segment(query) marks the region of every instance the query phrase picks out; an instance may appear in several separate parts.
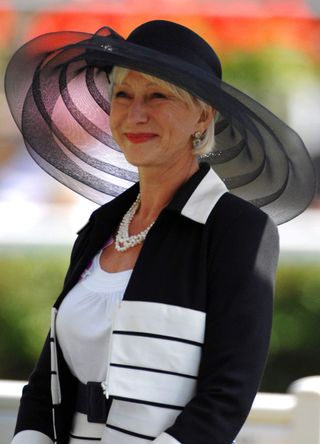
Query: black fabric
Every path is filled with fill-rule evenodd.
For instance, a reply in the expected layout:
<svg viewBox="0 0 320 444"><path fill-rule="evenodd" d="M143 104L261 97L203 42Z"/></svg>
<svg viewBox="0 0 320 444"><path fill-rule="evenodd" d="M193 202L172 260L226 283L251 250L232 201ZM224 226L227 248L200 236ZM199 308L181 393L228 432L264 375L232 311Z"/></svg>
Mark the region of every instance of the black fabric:
<svg viewBox="0 0 320 444"><path fill-rule="evenodd" d="M134 30L126 40L106 26L95 34L65 31L40 36L20 48L13 56L7 68L5 78L5 90L11 112L23 135L25 144L31 156L44 170L71 189L100 204L107 202L131 186L138 178L136 170L128 163L112 138L109 126L110 105L108 95L107 73L116 65L150 74L173 83L208 103L218 111L215 146L205 159L223 180L230 191L261 208L279 224L290 220L306 208L315 193L315 176L311 160L301 138L281 120L253 99L221 80L221 66L217 55L201 37L181 25L161 20L147 23Z"/></svg>
<svg viewBox="0 0 320 444"><path fill-rule="evenodd" d="M108 412L111 406L111 401L106 399L106 397L103 392L102 387L100 382L90 381L86 384L82 384L80 380L78 383L77 396L75 407L76 411L87 415L88 422L99 423L106 423Z"/></svg>
<svg viewBox="0 0 320 444"><path fill-rule="evenodd" d="M51 396L51 372L50 335L48 335L39 359L36 366L29 379L28 384L24 387L20 403L15 431L15 434L25 430L36 430L48 436L55 442L58 437L57 444L69 444L69 433L72 421L77 390L77 380L71 373L63 357L59 344L57 344L57 348L59 365L59 374L62 396L61 404L53 406Z"/></svg>
<svg viewBox="0 0 320 444"><path fill-rule="evenodd" d="M23 390L18 413L15 434L26 429L39 431L45 434L54 440L54 433L52 415L50 382L51 383L50 347L50 336L49 334L46 340L35 371L31 375L29 379L28 385L23 388Z"/></svg>
<svg viewBox="0 0 320 444"><path fill-rule="evenodd" d="M177 57L186 62L201 67L221 79L222 77L222 68L221 63L217 55L209 45L197 34L184 26L171 22L158 20L146 23L138 27L128 36L127 41L141 46L160 51L172 56Z"/></svg>

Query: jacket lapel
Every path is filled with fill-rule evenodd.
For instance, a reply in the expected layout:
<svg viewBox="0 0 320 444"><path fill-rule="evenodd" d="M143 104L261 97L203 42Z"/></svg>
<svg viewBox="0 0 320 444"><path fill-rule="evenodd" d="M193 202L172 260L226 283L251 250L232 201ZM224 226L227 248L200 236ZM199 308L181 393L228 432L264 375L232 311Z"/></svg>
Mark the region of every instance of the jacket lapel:
<svg viewBox="0 0 320 444"><path fill-rule="evenodd" d="M66 276L62 292L54 305L55 309L59 307L64 297L73 287L79 280L82 273L100 249L102 249L106 242L115 231L122 218L125 213L135 200L139 190L139 184L136 183L117 198L97 209L91 216L88 222L78 233L78 237L75 243L71 256L70 266Z"/></svg>

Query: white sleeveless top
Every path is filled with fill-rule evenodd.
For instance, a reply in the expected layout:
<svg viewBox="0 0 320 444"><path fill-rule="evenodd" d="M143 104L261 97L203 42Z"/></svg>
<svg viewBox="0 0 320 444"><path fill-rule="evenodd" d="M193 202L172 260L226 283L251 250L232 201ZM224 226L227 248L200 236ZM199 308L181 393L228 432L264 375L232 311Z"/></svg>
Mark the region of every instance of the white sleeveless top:
<svg viewBox="0 0 320 444"><path fill-rule="evenodd" d="M91 265L82 275L79 281L65 297L58 311L56 325L57 337L65 359L73 375L83 383L90 381L103 381L106 377L106 366L114 311L123 298L132 270L110 273L101 268L100 261L101 250L95 257Z"/></svg>

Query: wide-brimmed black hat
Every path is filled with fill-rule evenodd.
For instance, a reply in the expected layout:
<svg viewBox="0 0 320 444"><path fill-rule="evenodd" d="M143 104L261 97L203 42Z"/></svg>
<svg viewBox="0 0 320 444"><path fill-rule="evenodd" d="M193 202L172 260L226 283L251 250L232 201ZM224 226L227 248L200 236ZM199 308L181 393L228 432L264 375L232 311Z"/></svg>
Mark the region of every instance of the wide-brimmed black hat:
<svg viewBox="0 0 320 444"><path fill-rule="evenodd" d="M13 116L22 133L27 149L36 162L48 173L76 192L100 204L116 196L138 180L137 170L125 160L124 156L112 137L109 126L108 73L115 65L150 74L177 85L215 108L218 112L215 133L215 145L211 154L204 156L231 192L251 202L264 210L279 224L287 221L299 214L309 205L315 191L315 178L312 163L302 140L291 128L260 104L242 92L221 80L221 64L215 52L201 37L186 27L167 21L157 20L140 25L125 39L108 27L104 27L94 34L64 31L42 35L25 44L12 57L6 70L5 83L6 96Z"/></svg>

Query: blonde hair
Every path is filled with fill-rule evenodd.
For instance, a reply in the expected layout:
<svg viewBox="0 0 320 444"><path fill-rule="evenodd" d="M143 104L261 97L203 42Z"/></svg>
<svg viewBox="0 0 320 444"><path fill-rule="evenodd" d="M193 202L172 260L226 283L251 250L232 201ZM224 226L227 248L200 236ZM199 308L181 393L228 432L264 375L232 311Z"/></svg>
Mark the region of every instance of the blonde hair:
<svg viewBox="0 0 320 444"><path fill-rule="evenodd" d="M191 108L199 104L201 111L207 114L212 108L210 105L193 96L188 92L177 86L171 83L145 73L141 73L141 75L163 88L167 90L186 103ZM215 124L213 118L212 121L208 128L202 135L200 139L200 142L196 148L193 148L192 152L195 156L199 156L207 154L213 150L215 141ZM111 98L114 84L116 83L121 84L128 74L130 70L126 68L115 66L109 75L109 81L110 85L109 90L109 98Z"/></svg>

